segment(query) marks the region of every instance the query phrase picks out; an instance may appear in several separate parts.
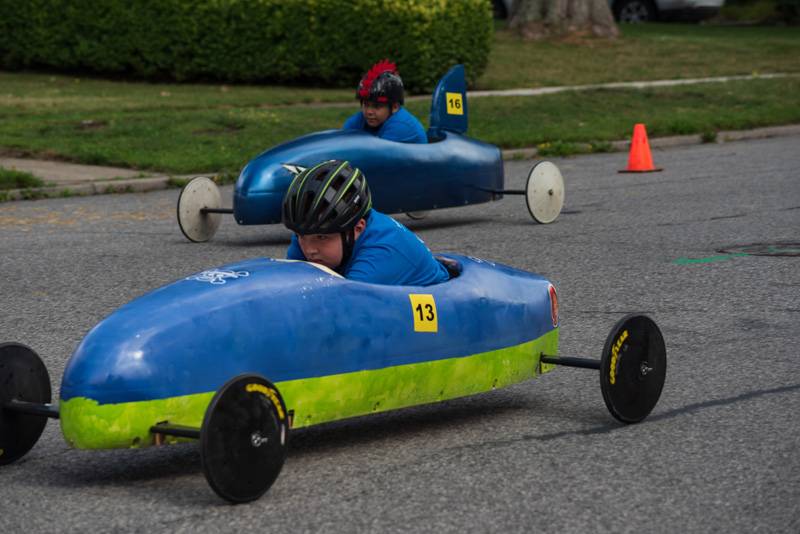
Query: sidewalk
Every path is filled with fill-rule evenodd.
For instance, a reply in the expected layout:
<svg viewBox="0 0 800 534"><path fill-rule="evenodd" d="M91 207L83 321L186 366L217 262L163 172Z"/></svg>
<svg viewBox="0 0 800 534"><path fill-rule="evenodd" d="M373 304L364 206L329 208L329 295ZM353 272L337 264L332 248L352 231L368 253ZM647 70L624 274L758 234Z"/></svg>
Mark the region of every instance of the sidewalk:
<svg viewBox="0 0 800 534"><path fill-rule="evenodd" d="M63 162L0 157L0 167L27 172L45 181L49 185L45 187L0 191L0 202L14 200L117 193L142 192L178 187L181 182L196 176L214 176L216 172L200 173L178 176L144 172L129 169L75 164ZM800 135L800 124L736 131L720 131L717 135L716 143L774 137ZM700 134L694 135L655 138L651 137L649 141L651 148L662 148L700 144L704 142ZM522 159L535 158L539 151L534 147L503 151L503 159ZM628 151L631 140L620 140L612 143L613 150L617 152Z"/></svg>
<svg viewBox="0 0 800 534"><path fill-rule="evenodd" d="M48 185L44 187L0 191L0 200L17 200L66 196L82 196L100 194L152 191L171 187L180 180L191 178L195 176L177 176L112 167L85 165L56 161L0 157L0 167L7 169L27 172L42 180Z"/></svg>

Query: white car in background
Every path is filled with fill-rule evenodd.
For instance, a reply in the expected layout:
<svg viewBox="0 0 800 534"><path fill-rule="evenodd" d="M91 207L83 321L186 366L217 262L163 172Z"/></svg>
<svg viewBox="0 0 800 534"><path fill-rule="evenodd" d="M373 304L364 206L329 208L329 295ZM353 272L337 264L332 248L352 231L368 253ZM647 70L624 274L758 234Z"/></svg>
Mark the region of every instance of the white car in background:
<svg viewBox="0 0 800 534"><path fill-rule="evenodd" d="M715 16L723 5L725 0L608 0L616 21L635 23L662 20L677 20L698 21Z"/></svg>
<svg viewBox="0 0 800 534"><path fill-rule="evenodd" d="M724 3L724 0L607 0L617 21L635 23L653 21L679 20L690 21L698 21L712 17L717 14ZM496 18L505 18L511 13L515 0L491 0Z"/></svg>

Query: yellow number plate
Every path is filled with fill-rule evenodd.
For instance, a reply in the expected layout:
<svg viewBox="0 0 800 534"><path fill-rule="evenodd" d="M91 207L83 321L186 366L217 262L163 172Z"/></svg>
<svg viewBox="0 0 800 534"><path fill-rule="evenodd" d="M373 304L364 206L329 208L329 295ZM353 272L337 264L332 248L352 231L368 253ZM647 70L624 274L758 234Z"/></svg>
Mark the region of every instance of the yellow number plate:
<svg viewBox="0 0 800 534"><path fill-rule="evenodd" d="M414 328L415 332L429 332L434 333L438 332L438 318L435 301L432 294L409 294L414 322Z"/></svg>
<svg viewBox="0 0 800 534"><path fill-rule="evenodd" d="M447 112L449 114L460 115L464 114L462 94L458 93L446 92Z"/></svg>

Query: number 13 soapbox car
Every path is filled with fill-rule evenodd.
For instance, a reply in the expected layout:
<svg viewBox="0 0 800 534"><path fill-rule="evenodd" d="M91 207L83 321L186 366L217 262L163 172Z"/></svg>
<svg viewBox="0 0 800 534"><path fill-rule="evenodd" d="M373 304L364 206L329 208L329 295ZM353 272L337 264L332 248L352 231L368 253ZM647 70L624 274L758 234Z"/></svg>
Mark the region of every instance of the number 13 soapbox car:
<svg viewBox="0 0 800 534"><path fill-rule="evenodd" d="M555 286L539 275L471 257L444 255L437 257L451 272L450 281L427 287L376 285L348 280L317 264L287 260L253 259L194 274L129 302L99 323L83 339L68 362L62 378L59 404L51 404L50 377L35 351L19 343L0 343L0 465L14 462L33 448L49 418L59 418L66 443L81 449L138 448L199 439L203 471L214 492L233 503L257 500L272 484L283 467L291 430L323 423L480 393L533 378L560 365L599 369L602 396L613 417L625 423L637 423L649 414L660 396L666 373L666 347L657 325L645 315L626 316L610 331L600 360L557 356L559 329Z"/></svg>
<svg viewBox="0 0 800 534"><path fill-rule="evenodd" d="M552 223L561 212L564 200L564 183L559 169L551 162L539 162L530 170L525 190L504 190L504 172L501 152L498 147L465 136L468 118L466 85L463 66L457 64L440 81L432 97L428 144L414 144L389 141L357 130L330 130L309 134L269 149L248 163L241 172L235 187L232 208L223 208L220 192L213 180L203 177L194 178L182 189L177 206L179 228L190 241L206 242L217 232L223 214L232 214L240 226L281 223L281 206L284 195L295 174L322 161L333 159L346 160L363 171L369 182L375 208L384 213L406 213L413 218L419 218L427 210L477 204L500 199L505 195L525 195L530 215L539 223Z"/></svg>

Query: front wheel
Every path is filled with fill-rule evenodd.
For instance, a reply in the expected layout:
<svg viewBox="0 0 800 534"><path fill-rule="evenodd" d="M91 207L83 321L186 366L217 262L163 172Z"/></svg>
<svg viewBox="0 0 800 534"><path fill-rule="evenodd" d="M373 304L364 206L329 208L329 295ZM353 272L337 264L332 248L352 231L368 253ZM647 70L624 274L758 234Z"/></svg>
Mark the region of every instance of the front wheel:
<svg viewBox="0 0 800 534"><path fill-rule="evenodd" d="M659 328L653 320L644 315L628 315L620 320L609 333L603 351L600 368L600 384L604 400L609 411L619 421L630 424L643 420L652 410L659 399L665 382L667 361L665 343Z"/></svg>

